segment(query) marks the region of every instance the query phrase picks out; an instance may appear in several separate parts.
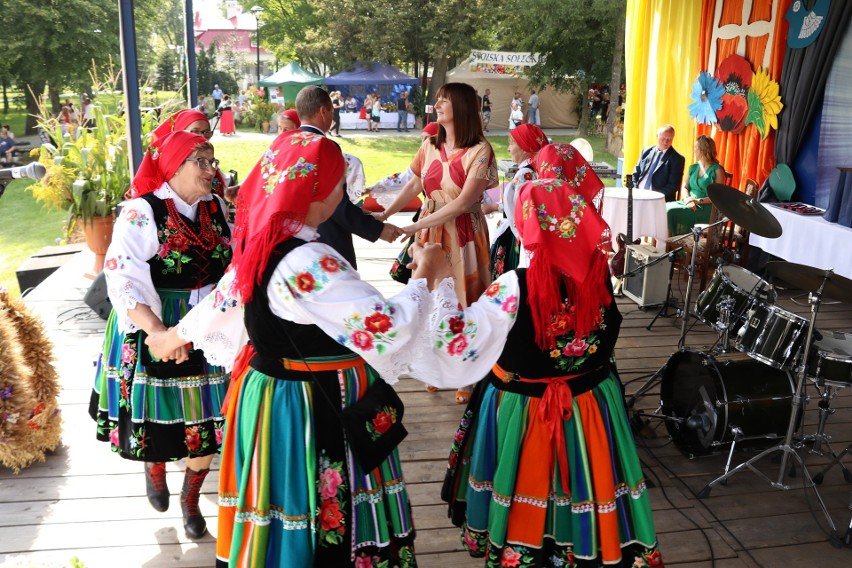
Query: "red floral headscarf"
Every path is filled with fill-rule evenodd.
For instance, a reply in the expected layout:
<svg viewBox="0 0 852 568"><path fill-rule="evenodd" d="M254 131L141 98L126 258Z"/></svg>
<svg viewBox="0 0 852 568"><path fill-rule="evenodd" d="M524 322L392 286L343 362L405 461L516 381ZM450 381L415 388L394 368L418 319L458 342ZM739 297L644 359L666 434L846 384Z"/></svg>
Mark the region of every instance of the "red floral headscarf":
<svg viewBox="0 0 852 568"><path fill-rule="evenodd" d="M202 135L184 131L177 131L167 135L151 145L146 153L140 166L131 183L132 196L137 197L155 191L175 175L178 169L193 152L200 146L209 143Z"/></svg>
<svg viewBox="0 0 852 568"><path fill-rule="evenodd" d="M288 109L283 111L282 115L289 119L294 123L296 128L298 128L301 126L301 122L297 112L295 109Z"/></svg>
<svg viewBox="0 0 852 568"><path fill-rule="evenodd" d="M234 232L234 261L237 284L245 303L251 300L254 290L260 281L275 247L295 235L302 227L311 203L325 199L332 191L345 172L345 162L339 147L325 137L308 132L295 130L282 133L275 140L243 182L238 197L237 215Z"/></svg>
<svg viewBox="0 0 852 568"><path fill-rule="evenodd" d="M439 127L438 123L433 121L427 124L422 130L422 132L430 136L436 136L438 132Z"/></svg>
<svg viewBox="0 0 852 568"><path fill-rule="evenodd" d="M525 123L510 131L509 134L523 151L533 155L548 143L547 137L539 127L531 124Z"/></svg>
<svg viewBox="0 0 852 568"><path fill-rule="evenodd" d="M155 142L172 132L185 130L188 126L197 121L201 120L207 123L207 128L210 129L209 119L203 112L192 109L184 109L175 113L168 118L155 129L152 134L152 141Z"/></svg>
<svg viewBox="0 0 852 568"><path fill-rule="evenodd" d="M606 284L608 253L611 247L609 227L589 201L568 182L551 178L540 178L521 185L515 210L515 219L523 246L532 253L527 279L529 293L528 302L531 307L537 343L542 349L551 349L555 344L555 338L549 332L551 318L559 314L563 306L563 292L574 309L574 330L577 337L587 337L600 319L600 307L611 305L612 297Z"/></svg>
<svg viewBox="0 0 852 568"><path fill-rule="evenodd" d="M535 159L535 168L539 178L553 178L566 181L574 190L582 195L586 201L592 203L598 212L602 211L604 192L604 185L600 179L585 159L576 148L569 144L549 144L541 149Z"/></svg>

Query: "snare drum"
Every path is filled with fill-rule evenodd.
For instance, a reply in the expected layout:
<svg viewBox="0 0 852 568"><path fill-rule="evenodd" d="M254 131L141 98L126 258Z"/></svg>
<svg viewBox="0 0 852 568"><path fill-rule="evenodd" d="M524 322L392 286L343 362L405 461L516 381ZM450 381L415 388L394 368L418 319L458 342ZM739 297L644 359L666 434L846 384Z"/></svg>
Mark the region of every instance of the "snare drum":
<svg viewBox="0 0 852 568"><path fill-rule="evenodd" d="M852 386L852 334L848 333L819 330L823 338L814 342L809 357L808 374L830 386L839 387L847 387Z"/></svg>
<svg viewBox="0 0 852 568"><path fill-rule="evenodd" d="M747 323L739 330L735 344L736 348L759 361L778 369L788 369L794 365L806 338L809 324L805 319L774 305L758 304L749 308L746 319Z"/></svg>
<svg viewBox="0 0 852 568"><path fill-rule="evenodd" d="M775 302L776 292L771 285L754 274L736 265L725 265L717 269L707 289L700 294L696 303L696 314L699 319L714 329L719 330L720 309L719 304L723 298L728 297L733 298L734 304L729 320L729 333L735 335L745 321L745 314L747 309L754 301L771 304Z"/></svg>
<svg viewBox="0 0 852 568"><path fill-rule="evenodd" d="M723 361L714 359L702 353L691 351L679 351L670 358L666 366L661 383L661 408L664 415L673 419L666 421L666 426L676 447L686 454L697 455L708 454L723 444L729 444L735 440L734 427L738 427L745 437L740 443L759 444L785 435L789 422L795 385L790 372L774 369L751 359Z"/></svg>

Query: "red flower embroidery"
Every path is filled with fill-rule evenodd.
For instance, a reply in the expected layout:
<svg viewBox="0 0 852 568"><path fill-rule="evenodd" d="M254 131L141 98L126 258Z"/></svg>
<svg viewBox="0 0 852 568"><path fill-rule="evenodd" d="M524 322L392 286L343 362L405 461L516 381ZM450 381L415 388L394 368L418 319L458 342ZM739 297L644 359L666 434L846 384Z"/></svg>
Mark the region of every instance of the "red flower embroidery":
<svg viewBox="0 0 852 568"><path fill-rule="evenodd" d="M454 334L459 334L464 330L465 324L463 319L456 316L452 316L449 321L449 327L450 331Z"/></svg>
<svg viewBox="0 0 852 568"><path fill-rule="evenodd" d="M387 315L375 312L366 318L364 323L366 330L372 333L385 333L392 327L392 323L390 319Z"/></svg>
<svg viewBox="0 0 852 568"><path fill-rule="evenodd" d="M365 331L361 330L357 330L352 333L351 338L355 347L364 350L368 350L372 349L373 345L373 339L371 334Z"/></svg>
<svg viewBox="0 0 852 568"><path fill-rule="evenodd" d="M485 295L489 297L493 297L497 295L499 293L500 289L500 285L498 282L494 282L486 289L485 294Z"/></svg>
<svg viewBox="0 0 852 568"><path fill-rule="evenodd" d="M185 251L188 247L188 240L181 234L177 233L169 236L169 243L172 249L180 251Z"/></svg>
<svg viewBox="0 0 852 568"><path fill-rule="evenodd" d="M216 213L218 210L218 205L215 199L213 199L208 202L208 205L209 211L212 215L212 213Z"/></svg>
<svg viewBox="0 0 852 568"><path fill-rule="evenodd" d="M533 179L533 174L529 172L526 172L523 177L525 179L523 180L529 181Z"/></svg>
<svg viewBox="0 0 852 568"><path fill-rule="evenodd" d="M188 449L193 450L193 451L199 449L201 445L201 438L200 433L196 430L187 427L186 432L186 442Z"/></svg>
<svg viewBox="0 0 852 568"><path fill-rule="evenodd" d="M315 279L311 274L306 272L302 272L295 277L297 289L301 292L310 292L314 290L315 286Z"/></svg>
<svg viewBox="0 0 852 568"><path fill-rule="evenodd" d="M340 265L336 258L326 256L322 258L319 262L320 266L327 272L332 273L336 272L340 270Z"/></svg>
<svg viewBox="0 0 852 568"><path fill-rule="evenodd" d="M105 263L105 268L108 270L115 270L117 267L117 261L113 258L109 258Z"/></svg>
<svg viewBox="0 0 852 568"><path fill-rule="evenodd" d="M391 426L393 422L391 417L387 412L381 412L373 418L372 423L374 428L379 434L383 434L388 431Z"/></svg>
<svg viewBox="0 0 852 568"><path fill-rule="evenodd" d="M451 355L462 355L464 351L468 345L468 339L463 335L457 335L454 339L449 342L448 347L448 353Z"/></svg>
<svg viewBox="0 0 852 568"><path fill-rule="evenodd" d="M320 516L322 529L328 531L335 529L341 526L341 522L343 518L343 514L340 510L338 502L329 500L323 502L321 506Z"/></svg>
<svg viewBox="0 0 852 568"><path fill-rule="evenodd" d="M654 567L660 567L664 566L661 555L660 550L656 550L649 554L645 554L645 560L649 566Z"/></svg>
<svg viewBox="0 0 852 568"><path fill-rule="evenodd" d="M512 548L508 547L504 549L500 565L504 567L514 568L520 565L521 554L516 552Z"/></svg>

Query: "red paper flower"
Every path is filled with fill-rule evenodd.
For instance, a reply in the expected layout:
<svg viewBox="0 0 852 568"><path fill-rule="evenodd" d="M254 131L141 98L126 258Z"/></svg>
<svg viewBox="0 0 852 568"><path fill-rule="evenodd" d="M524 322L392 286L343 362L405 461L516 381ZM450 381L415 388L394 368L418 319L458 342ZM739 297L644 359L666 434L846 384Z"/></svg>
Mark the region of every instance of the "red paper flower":
<svg viewBox="0 0 852 568"><path fill-rule="evenodd" d="M375 312L366 318L365 319L365 328L372 333L384 333L392 327L392 323L390 319L387 315Z"/></svg>
<svg viewBox="0 0 852 568"><path fill-rule="evenodd" d="M722 108L716 113L720 130L736 133L740 133L745 127L745 121L748 111L748 104L745 97L737 95L731 95L727 93L721 96L722 102Z"/></svg>

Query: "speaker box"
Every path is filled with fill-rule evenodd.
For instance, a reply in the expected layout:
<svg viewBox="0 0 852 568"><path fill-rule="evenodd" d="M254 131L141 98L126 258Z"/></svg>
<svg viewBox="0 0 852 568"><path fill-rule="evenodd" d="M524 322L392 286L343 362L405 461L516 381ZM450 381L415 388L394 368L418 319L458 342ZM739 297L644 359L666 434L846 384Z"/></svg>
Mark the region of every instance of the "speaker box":
<svg viewBox="0 0 852 568"><path fill-rule="evenodd" d="M660 305L665 302L668 283L668 272L670 268L670 262L662 261L645 269L641 270L632 276L625 278L623 293L641 307ZM628 245L625 257L625 272L631 272L642 266L646 265L664 254L651 245Z"/></svg>
<svg viewBox="0 0 852 568"><path fill-rule="evenodd" d="M108 319L109 314L112 309L112 305L109 299L107 291L107 287L104 273L100 272L96 277L88 289L84 297L84 302L102 319Z"/></svg>

